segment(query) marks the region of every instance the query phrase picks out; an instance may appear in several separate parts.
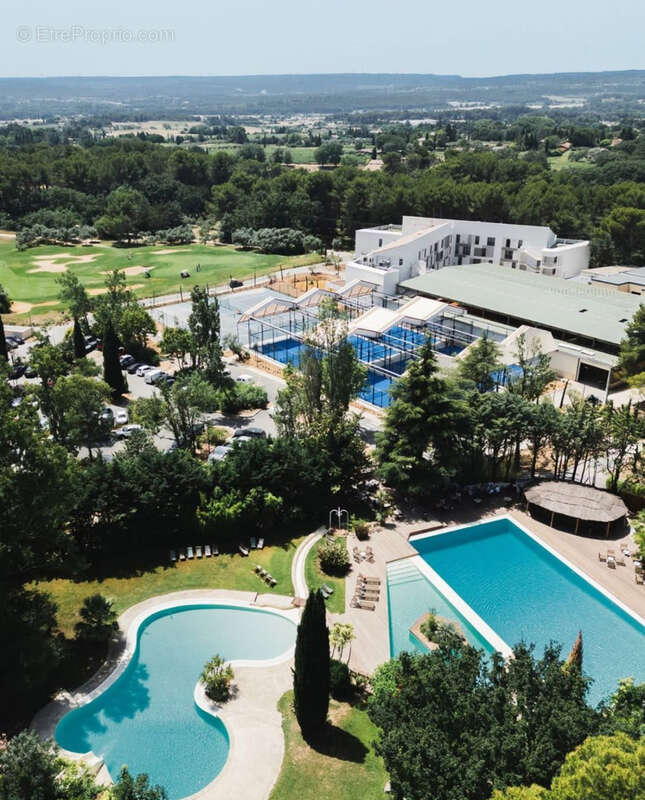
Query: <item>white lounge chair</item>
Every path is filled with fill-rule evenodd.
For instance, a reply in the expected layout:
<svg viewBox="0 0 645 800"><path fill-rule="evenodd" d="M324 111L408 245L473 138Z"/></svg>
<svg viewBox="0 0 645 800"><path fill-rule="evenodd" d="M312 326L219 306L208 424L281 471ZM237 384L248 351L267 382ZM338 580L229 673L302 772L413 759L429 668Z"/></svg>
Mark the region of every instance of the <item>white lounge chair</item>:
<svg viewBox="0 0 645 800"><path fill-rule="evenodd" d="M239 544L238 547L239 552L244 556L248 556L249 554L249 549L244 546L241 544Z"/></svg>
<svg viewBox="0 0 645 800"><path fill-rule="evenodd" d="M259 538L257 544L257 549L261 549L260 550L264 548L264 538Z"/></svg>
<svg viewBox="0 0 645 800"><path fill-rule="evenodd" d="M206 557L211 557L212 553L210 544L206 544L204 547L204 553Z"/></svg>
<svg viewBox="0 0 645 800"><path fill-rule="evenodd" d="M193 549L192 546L188 546L187 549L187 558L191 561L194 557Z"/></svg>
<svg viewBox="0 0 645 800"><path fill-rule="evenodd" d="M257 541L255 537L251 537L250 540L250 549L256 549Z"/></svg>
<svg viewBox="0 0 645 800"><path fill-rule="evenodd" d="M202 546L195 546L195 550L196 558L201 559L202 557Z"/></svg>
<svg viewBox="0 0 645 800"><path fill-rule="evenodd" d="M185 550L181 549L179 552L179 561L185 561L186 559L186 555Z"/></svg>
<svg viewBox="0 0 645 800"><path fill-rule="evenodd" d="M176 562L177 560L177 555L175 551L176 550L170 550L170 558L171 562Z"/></svg>
<svg viewBox="0 0 645 800"><path fill-rule="evenodd" d="M213 556L218 556L219 554L219 552L218 548L214 543L212 546L211 544L212 552Z"/></svg>

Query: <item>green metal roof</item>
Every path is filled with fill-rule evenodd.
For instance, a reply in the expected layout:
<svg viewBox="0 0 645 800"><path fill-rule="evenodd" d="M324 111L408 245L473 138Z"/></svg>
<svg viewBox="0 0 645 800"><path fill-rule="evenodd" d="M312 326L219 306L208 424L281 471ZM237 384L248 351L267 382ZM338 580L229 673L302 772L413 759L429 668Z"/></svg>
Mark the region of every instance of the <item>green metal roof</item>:
<svg viewBox="0 0 645 800"><path fill-rule="evenodd" d="M491 264L476 264L442 268L402 282L400 286L424 294L518 319L538 327L545 327L616 345L624 338L626 325L639 307L642 298L621 292L590 286L576 280L568 280L529 273L508 267Z"/></svg>

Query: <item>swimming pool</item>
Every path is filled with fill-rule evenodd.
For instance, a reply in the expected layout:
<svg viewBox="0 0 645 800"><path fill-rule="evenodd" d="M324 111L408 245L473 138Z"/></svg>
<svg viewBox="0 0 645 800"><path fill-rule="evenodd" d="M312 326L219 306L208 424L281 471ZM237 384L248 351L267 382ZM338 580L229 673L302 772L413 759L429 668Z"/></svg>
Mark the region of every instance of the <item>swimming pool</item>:
<svg viewBox="0 0 645 800"><path fill-rule="evenodd" d="M562 643L565 658L581 628L584 642L584 670L594 680L589 695L591 702L596 703L615 689L620 678L632 675L638 681L645 679L645 625L506 516L491 521L412 538L411 543L419 553L421 571L425 563L510 647L522 640L535 643L538 656L551 640ZM410 627L423 612L434 606L441 615L441 606L432 596L437 594L447 603L447 598L434 588L427 590L428 577L409 588L409 596L403 602L394 592L390 605L391 646L394 655L406 648L403 629Z"/></svg>
<svg viewBox="0 0 645 800"><path fill-rule="evenodd" d="M139 627L134 654L125 670L112 685L88 704L67 714L56 727L55 739L62 748L79 753L90 751L103 758L112 778L116 779L122 766L126 764L132 773L148 772L151 782L165 786L170 800L178 800L196 792L214 779L226 763L229 747L228 734L222 721L199 708L194 701L194 690L204 665L216 652L229 661L255 661L276 659L290 651L295 641L296 626L288 617L267 611L232 605L197 604L161 610L147 617Z"/></svg>

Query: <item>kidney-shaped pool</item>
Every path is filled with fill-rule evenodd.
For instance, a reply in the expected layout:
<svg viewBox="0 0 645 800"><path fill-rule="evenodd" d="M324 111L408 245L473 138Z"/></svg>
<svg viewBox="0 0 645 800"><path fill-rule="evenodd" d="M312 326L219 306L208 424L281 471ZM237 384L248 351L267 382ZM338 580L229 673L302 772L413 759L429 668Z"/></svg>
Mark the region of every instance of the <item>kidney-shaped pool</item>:
<svg viewBox="0 0 645 800"><path fill-rule="evenodd" d="M272 612L240 606L199 604L172 608L151 614L139 627L136 648L127 668L111 686L88 704L65 715L56 727L55 739L63 749L80 753L91 751L102 758L115 781L123 764L133 773L147 773L152 782L164 786L171 800L178 800L196 792L215 778L226 762L229 746L227 731L222 721L200 709L194 701L194 690L204 665L215 653L230 661L275 659L286 654L295 643L296 625L286 617Z"/></svg>

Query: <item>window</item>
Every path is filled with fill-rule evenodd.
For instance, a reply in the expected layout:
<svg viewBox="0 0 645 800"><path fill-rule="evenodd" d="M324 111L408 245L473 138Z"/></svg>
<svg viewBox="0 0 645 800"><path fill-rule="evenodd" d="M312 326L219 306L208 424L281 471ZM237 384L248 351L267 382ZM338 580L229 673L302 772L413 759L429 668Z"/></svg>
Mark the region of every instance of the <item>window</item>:
<svg viewBox="0 0 645 800"><path fill-rule="evenodd" d="M510 239L506 239L506 248L510 248L511 246L511 241Z"/></svg>
<svg viewBox="0 0 645 800"><path fill-rule="evenodd" d="M518 248L521 248L523 244L523 240L519 239L521 240L518 240Z"/></svg>
<svg viewBox="0 0 645 800"><path fill-rule="evenodd" d="M455 242L457 246L460 242L460 234L456 234L455 241Z"/></svg>
<svg viewBox="0 0 645 800"><path fill-rule="evenodd" d="M402 266L403 264L403 258L399 258L399 266Z"/></svg>
<svg viewBox="0 0 645 800"><path fill-rule="evenodd" d="M480 241L480 237L479 236L475 236L475 245L478 245Z"/></svg>
<svg viewBox="0 0 645 800"><path fill-rule="evenodd" d="M378 246L379 248L382 247L383 242L382 238L379 238L378 242Z"/></svg>
<svg viewBox="0 0 645 800"><path fill-rule="evenodd" d="M488 237L487 240L487 247L494 247L495 245L496 240L495 237Z"/></svg>

